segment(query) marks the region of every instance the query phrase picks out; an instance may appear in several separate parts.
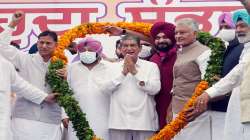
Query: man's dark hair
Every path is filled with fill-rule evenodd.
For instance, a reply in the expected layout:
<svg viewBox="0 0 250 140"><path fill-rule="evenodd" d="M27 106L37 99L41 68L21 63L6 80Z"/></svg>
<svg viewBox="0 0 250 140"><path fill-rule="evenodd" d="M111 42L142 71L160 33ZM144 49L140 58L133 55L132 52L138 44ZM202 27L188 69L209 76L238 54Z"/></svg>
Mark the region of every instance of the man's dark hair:
<svg viewBox="0 0 250 140"><path fill-rule="evenodd" d="M56 43L58 41L58 37L56 33L52 31L47 30L39 34L38 39L41 39L39 38L46 36L50 36Z"/></svg>
<svg viewBox="0 0 250 140"><path fill-rule="evenodd" d="M141 47L140 42L140 38L136 36L130 35L126 35L121 38L121 43L126 40L133 40L137 42L135 43L137 43L139 47Z"/></svg>
<svg viewBox="0 0 250 140"><path fill-rule="evenodd" d="M120 47L121 47L121 40L120 39L116 41L116 49Z"/></svg>

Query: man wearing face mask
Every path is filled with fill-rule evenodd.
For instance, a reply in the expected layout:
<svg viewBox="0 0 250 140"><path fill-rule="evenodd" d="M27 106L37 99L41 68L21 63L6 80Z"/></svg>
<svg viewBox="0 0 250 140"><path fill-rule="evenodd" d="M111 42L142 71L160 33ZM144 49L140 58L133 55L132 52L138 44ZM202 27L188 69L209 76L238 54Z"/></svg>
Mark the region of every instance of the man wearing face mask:
<svg viewBox="0 0 250 140"><path fill-rule="evenodd" d="M88 37L78 43L77 49L80 60L74 63L68 67L67 80L69 85L74 92L74 98L78 101L81 108L84 113L85 113L91 127L96 135L106 140L109 140L108 121L109 104L110 104L109 100L109 96L102 93L99 89L97 83L101 81L104 81L109 78L107 75L107 63L101 59L102 53L102 47L101 42ZM70 122L69 133L69 140L77 140L75 132L73 132L72 124Z"/></svg>
<svg viewBox="0 0 250 140"><path fill-rule="evenodd" d="M224 140L245 140L249 139L250 135L250 125L249 110L250 106L249 97L249 68L250 48L250 17L246 10L238 10L233 13L233 20L236 25L236 34L239 40L239 42L244 44L244 48L240 57L239 63L233 68L231 72L214 85L205 91L202 95L197 98L194 111L187 115L191 117L196 116L193 114L201 113L207 109L207 103L213 99L219 96L225 95L227 93L231 90L233 90L228 106L225 122Z"/></svg>
<svg viewBox="0 0 250 140"><path fill-rule="evenodd" d="M240 56L244 47L244 44L240 43L239 43L238 39L235 34L235 25L232 18L232 14L230 13L222 13L220 16L218 21L219 21L220 30L216 37L222 37L222 40L227 41L229 44L224 54L223 61L223 66L221 74L221 77L225 77L239 62ZM210 103L211 109L217 111L226 112L228 104L230 98L231 92L230 92L224 96L217 98L217 100Z"/></svg>

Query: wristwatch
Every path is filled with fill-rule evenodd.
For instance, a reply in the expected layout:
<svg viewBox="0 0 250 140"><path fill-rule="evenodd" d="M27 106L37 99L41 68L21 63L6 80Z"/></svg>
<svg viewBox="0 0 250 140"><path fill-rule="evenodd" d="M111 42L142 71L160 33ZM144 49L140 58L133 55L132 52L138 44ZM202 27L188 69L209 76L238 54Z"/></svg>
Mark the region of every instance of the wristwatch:
<svg viewBox="0 0 250 140"><path fill-rule="evenodd" d="M127 32L126 29L123 29L122 31L122 35L126 35Z"/></svg>

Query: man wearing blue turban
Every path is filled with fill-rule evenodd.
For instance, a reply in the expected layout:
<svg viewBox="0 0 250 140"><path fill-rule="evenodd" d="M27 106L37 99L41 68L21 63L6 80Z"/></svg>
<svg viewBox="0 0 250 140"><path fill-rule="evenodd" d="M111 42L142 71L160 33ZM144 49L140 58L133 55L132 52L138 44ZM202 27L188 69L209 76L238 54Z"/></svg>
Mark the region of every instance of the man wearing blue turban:
<svg viewBox="0 0 250 140"><path fill-rule="evenodd" d="M219 96L224 95L230 91L233 90L228 106L225 123L224 140L246 140L250 138L250 86L249 88L250 82L249 78L250 76L250 16L246 10L238 10L233 13L233 20L236 25L236 35L240 42L244 44L244 48L240 57L239 64L234 67L231 72L210 88L205 91L196 101L195 110L194 112L200 113L206 110L208 101L209 101Z"/></svg>

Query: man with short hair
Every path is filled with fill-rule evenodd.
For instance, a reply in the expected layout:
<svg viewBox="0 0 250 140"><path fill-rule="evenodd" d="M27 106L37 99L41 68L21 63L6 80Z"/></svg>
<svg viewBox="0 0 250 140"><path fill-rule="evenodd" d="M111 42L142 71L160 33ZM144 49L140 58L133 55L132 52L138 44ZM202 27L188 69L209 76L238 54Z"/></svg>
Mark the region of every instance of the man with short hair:
<svg viewBox="0 0 250 140"><path fill-rule="evenodd" d="M48 66L50 63L50 59L57 45L57 33L50 31L45 31L39 34L37 44L38 49L38 53L34 54L28 54L8 45L11 39L11 33L13 29L20 21L24 16L23 12L16 12L13 16L13 18L9 25L10 28L6 29L1 35L0 46L0 54L12 63L19 71L20 76L29 82L36 87L50 94L51 90L45 79L48 70ZM51 140L61 140L61 130L60 126L62 118L61 107L57 104L53 104L43 103L39 105L33 103L29 101L21 96L17 96L15 105L13 109L12 120L12 128L14 136L14 140L44 140L42 139Z"/></svg>
<svg viewBox="0 0 250 140"><path fill-rule="evenodd" d="M240 59L239 64L234 67L231 72L214 85L205 91L202 95L197 98L195 105L195 109L189 114L187 116L192 118L198 114L199 114L206 110L208 102L214 98L223 95L232 90L232 94L229 103L226 116L225 125L224 136L224 140L245 140L249 139L250 135L250 125L249 110L250 106L249 93L249 69L250 64L249 60L250 56L250 16L246 10L238 10L233 13L233 19L236 26L236 34L238 38L240 43L244 43L244 48L241 55Z"/></svg>
<svg viewBox="0 0 250 140"><path fill-rule="evenodd" d="M159 92L155 97L157 114L158 114L159 126L159 130L163 128L166 124L172 120L172 116L171 107L170 103L172 98L171 91L173 83L173 68L176 58L176 42L174 34L175 34L175 27L173 24L166 22L156 22L152 27L150 31L151 37L151 38L136 32L128 30L122 30L122 28L114 27L107 27L107 31L111 33L113 35L120 35L126 31L126 34L130 34L136 36L137 36L142 40L144 40L153 44L153 53L149 59L149 61L153 62L157 64L160 71L161 89Z"/></svg>
<svg viewBox="0 0 250 140"><path fill-rule="evenodd" d="M176 116L183 108L186 102L190 99L194 92L197 85L204 77L207 65L207 60L208 62L211 52L211 51L208 47L201 44L197 39L197 35L199 31L199 27L197 22L193 19L189 18L184 18L176 21L175 35L176 41L177 46L178 45L179 49L177 52L177 59L174 65L174 72L173 92L172 105L173 115ZM216 120L210 111L207 112L197 118L197 120L190 123L178 134L173 138L176 140L180 140L187 139L198 140L202 139L207 140L216 139L212 137L218 135L213 133L212 120ZM216 114L218 112L213 112ZM218 130L217 132L222 132Z"/></svg>
<svg viewBox="0 0 250 140"><path fill-rule="evenodd" d="M160 75L159 70L156 64L154 63L139 59L138 55L141 49L140 43L140 39L136 37L127 35L121 38L121 50L124 57L124 60L113 64L110 70L110 81L101 88L109 91L110 99L111 99L109 119L109 127L111 135L111 140L142 140L149 139L158 129L158 117L155 109L155 105L154 96L159 92L161 84L160 83Z"/></svg>

